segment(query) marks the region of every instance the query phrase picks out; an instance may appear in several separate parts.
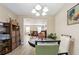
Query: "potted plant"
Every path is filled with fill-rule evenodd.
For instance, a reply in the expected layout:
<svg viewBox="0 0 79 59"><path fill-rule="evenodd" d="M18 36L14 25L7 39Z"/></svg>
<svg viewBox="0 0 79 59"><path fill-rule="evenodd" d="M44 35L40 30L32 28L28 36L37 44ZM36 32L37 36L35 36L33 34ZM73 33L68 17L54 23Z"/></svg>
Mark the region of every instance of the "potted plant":
<svg viewBox="0 0 79 59"><path fill-rule="evenodd" d="M57 39L56 33L51 33L48 35L48 39L49 38L56 40L56 37Z"/></svg>

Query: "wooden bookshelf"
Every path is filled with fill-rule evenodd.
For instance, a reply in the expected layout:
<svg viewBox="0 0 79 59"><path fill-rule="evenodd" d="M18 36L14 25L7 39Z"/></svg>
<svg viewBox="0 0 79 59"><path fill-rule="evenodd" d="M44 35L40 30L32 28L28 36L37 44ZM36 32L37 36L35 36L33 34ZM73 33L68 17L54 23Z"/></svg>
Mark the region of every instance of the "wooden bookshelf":
<svg viewBox="0 0 79 59"><path fill-rule="evenodd" d="M18 24L15 20L11 20L11 18L9 23L6 23L0 22L0 55L3 55L8 53L12 51L16 48L21 44L20 35L20 28ZM7 37L3 38L5 37L2 37L2 35Z"/></svg>
<svg viewBox="0 0 79 59"><path fill-rule="evenodd" d="M10 28L10 33L12 41L12 50L13 50L19 46L21 42L20 39L20 29L18 23L17 24L16 20L11 20L10 22L10 26L11 30Z"/></svg>
<svg viewBox="0 0 79 59"><path fill-rule="evenodd" d="M11 50L11 45L10 32L10 24L8 23L0 22L0 54L5 54L10 52Z"/></svg>
<svg viewBox="0 0 79 59"><path fill-rule="evenodd" d="M16 31L16 42L17 42L16 46L19 46L21 44L20 35L20 28L21 27L17 26Z"/></svg>

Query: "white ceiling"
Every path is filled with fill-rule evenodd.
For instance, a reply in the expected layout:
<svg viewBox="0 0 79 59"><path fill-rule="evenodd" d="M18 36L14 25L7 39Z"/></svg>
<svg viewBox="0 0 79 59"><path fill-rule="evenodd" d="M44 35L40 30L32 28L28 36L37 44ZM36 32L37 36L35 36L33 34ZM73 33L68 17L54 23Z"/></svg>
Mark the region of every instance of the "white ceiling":
<svg viewBox="0 0 79 59"><path fill-rule="evenodd" d="M31 13L33 12L31 12L33 8L38 4L36 3L4 3L1 5L3 5L8 8L12 11L17 15L24 15L31 16L35 16L35 15ZM40 3L41 6L47 6L49 10L47 13L47 16L51 16L57 14L55 13L59 12L59 10L61 10L62 6L63 8L64 3Z"/></svg>

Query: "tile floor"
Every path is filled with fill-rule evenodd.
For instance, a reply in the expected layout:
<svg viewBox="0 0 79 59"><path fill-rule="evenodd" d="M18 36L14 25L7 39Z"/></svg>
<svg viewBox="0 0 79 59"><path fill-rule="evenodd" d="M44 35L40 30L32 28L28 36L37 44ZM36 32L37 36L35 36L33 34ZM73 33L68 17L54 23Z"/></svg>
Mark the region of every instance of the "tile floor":
<svg viewBox="0 0 79 59"><path fill-rule="evenodd" d="M35 48L30 46L29 44L25 45L21 45L11 52L6 55L34 55L35 53Z"/></svg>
<svg viewBox="0 0 79 59"><path fill-rule="evenodd" d="M29 45L28 41L30 38L31 37L27 36L26 36L24 41L23 39L23 44L21 45L11 52L6 55L34 55L35 53L35 48Z"/></svg>

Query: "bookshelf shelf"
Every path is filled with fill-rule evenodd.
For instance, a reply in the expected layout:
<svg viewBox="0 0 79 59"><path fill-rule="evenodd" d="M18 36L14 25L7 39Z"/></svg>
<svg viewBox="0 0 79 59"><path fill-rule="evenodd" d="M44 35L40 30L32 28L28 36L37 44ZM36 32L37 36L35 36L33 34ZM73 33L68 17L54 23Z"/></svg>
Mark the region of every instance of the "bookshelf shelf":
<svg viewBox="0 0 79 59"><path fill-rule="evenodd" d="M2 55L6 54L10 52L20 45L21 42L20 37L20 29L18 23L15 21L10 19L10 22L8 23L0 22L0 55Z"/></svg>

